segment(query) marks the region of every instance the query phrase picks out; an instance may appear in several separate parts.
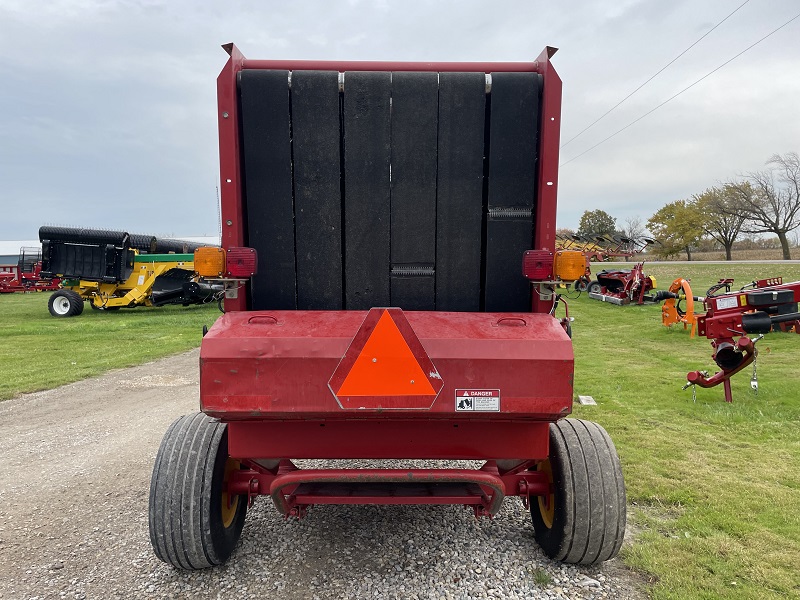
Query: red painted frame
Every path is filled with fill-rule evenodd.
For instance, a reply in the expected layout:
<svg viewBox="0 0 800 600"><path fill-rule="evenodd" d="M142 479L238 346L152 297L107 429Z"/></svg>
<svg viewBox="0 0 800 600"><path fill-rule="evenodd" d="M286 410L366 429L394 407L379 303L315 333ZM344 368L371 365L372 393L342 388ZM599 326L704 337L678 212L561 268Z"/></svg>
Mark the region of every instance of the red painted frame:
<svg viewBox="0 0 800 600"><path fill-rule="evenodd" d="M244 461L244 467L230 475L227 485L228 497L247 496L250 501L257 496L269 494L278 510L286 516L303 517L309 506L317 504L385 504L400 505L451 504L471 506L477 516L494 516L499 510L505 496L521 496L526 504L530 496L549 496L553 491L553 485L544 471L533 470L535 461L518 462L512 469L501 469L495 460L486 461L480 469L299 469L291 460L281 460L273 469L266 469L252 461ZM406 485L433 484L426 490L428 494L407 495L397 494L398 488L378 488L373 484L393 484ZM333 493L326 494L310 493L301 486L309 484L336 484ZM454 484L472 484L480 493L458 493L458 487L437 491L437 484ZM357 489L362 493L354 494Z"/></svg>

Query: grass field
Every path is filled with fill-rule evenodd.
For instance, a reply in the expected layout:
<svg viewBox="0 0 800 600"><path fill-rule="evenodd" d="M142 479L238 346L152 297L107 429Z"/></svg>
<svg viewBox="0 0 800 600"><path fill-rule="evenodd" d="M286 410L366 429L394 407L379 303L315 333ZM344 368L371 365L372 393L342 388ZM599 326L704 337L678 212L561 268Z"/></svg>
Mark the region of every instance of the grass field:
<svg viewBox="0 0 800 600"><path fill-rule="evenodd" d="M570 302L576 359L575 392L595 397L598 407L575 406L575 415L595 420L606 426L620 452L634 525L639 531L636 544L624 551L624 562L651 575L653 596L658 599L723 598L800 598L800 373L797 368L800 351L800 337L794 334L770 334L758 344L759 395L754 396L749 389L750 368L733 378L734 404L725 404L722 387L697 390L697 402L693 403L691 390L681 391L687 371L699 369L715 370L709 343L705 338L690 339L688 330L661 326L659 305L620 307L591 300L585 295ZM676 277L691 277L694 294L700 295L719 278L731 276L739 283L770 276L783 276L785 281L800 280L800 265L676 265L646 263L644 271L655 276L662 290Z"/></svg>
<svg viewBox="0 0 800 600"><path fill-rule="evenodd" d="M761 389L756 397L749 390L750 369L733 378L734 404L724 403L722 387L698 391L693 403L691 390L681 391L688 370L714 369L709 342L703 338L690 339L688 330L662 327L658 305L620 307L591 300L585 295L569 300L576 358L575 393L594 396L598 406L575 406L575 416L599 421L609 431L621 455L636 542L623 550L624 561L652 582L651 595L658 599L750 599L800 597L800 373L797 368L800 338L794 334L771 334L759 343L758 375ZM140 363L199 345L202 325L211 325L219 314L215 306L125 310L114 313L89 311L74 319L55 319L47 311L47 294L0 296L4 317L0 325L0 398L55 386L118 367ZM787 281L800 280L800 265L677 265L653 262L644 266L664 290L677 276L689 277L698 296L720 277L735 277L737 284L764 277L781 276Z"/></svg>
<svg viewBox="0 0 800 600"><path fill-rule="evenodd" d="M220 314L216 304L186 307L176 306L128 309L110 312L92 310L86 305L82 315L71 318L53 318L48 311L49 292L32 294L0 294L0 310L3 316L0 320L0 401L21 393L47 389L102 373L110 369L138 364L199 346L202 336L202 325L211 326Z"/></svg>

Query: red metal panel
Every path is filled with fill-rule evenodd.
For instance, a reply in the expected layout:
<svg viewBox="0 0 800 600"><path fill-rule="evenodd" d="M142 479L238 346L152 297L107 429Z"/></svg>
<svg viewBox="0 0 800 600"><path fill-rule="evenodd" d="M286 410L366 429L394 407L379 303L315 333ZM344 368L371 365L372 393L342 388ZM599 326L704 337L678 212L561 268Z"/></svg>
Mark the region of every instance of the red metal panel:
<svg viewBox="0 0 800 600"><path fill-rule="evenodd" d="M335 70L340 72L353 71L401 71L424 72L482 72L486 73L499 72L542 72L541 56L538 61L530 62L406 62L380 61L334 61L312 60L254 60L244 59L243 69L296 70ZM547 60L546 51L542 54Z"/></svg>
<svg viewBox="0 0 800 600"><path fill-rule="evenodd" d="M543 86L540 129L539 170L537 180L538 192L534 215L534 249L555 250L555 237L557 209L557 193L559 158L562 85L560 78L550 62L551 48L545 48L536 62L541 66L540 72L543 77ZM552 307L553 301L544 301L534 292L532 300L532 311L537 312L549 312Z"/></svg>
<svg viewBox="0 0 800 600"><path fill-rule="evenodd" d="M230 53L230 58L217 79L218 117L220 160L220 180L222 235L221 244L225 249L246 245L242 207L243 205L240 160L239 119L236 81L238 72L242 69L244 58L235 45L231 44L225 48ZM226 311L246 311L248 294L241 290L236 299L226 298L225 303Z"/></svg>
<svg viewBox="0 0 800 600"><path fill-rule="evenodd" d="M240 459L296 458L357 459L425 459L480 460L489 457L540 460L548 457L549 423L532 421L527 422L467 420L461 419L385 419L341 420L232 421L228 424L229 452L232 457Z"/></svg>
<svg viewBox="0 0 800 600"><path fill-rule="evenodd" d="M409 322L442 379L443 387L430 409L412 409L405 414L488 420L505 418L554 420L570 413L572 402L573 355L571 343L558 321L548 315L524 313L455 313L405 312ZM201 406L205 413L229 420L252 418L350 418L354 413L342 409L327 384L365 318L365 311L273 311L223 314L204 338L201 350ZM500 398L496 412L456 412L455 389L498 389ZM356 411L361 418L386 417L385 407L376 406Z"/></svg>

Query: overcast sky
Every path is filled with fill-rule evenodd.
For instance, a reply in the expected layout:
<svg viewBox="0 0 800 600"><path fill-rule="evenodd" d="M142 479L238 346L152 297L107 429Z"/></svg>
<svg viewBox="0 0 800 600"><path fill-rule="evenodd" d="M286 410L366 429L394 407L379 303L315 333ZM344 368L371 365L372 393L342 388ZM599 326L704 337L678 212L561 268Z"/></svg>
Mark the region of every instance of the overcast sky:
<svg viewBox="0 0 800 600"><path fill-rule="evenodd" d="M189 236L216 235L219 227L216 188L219 179L214 80L228 58L219 45L234 41L248 58L455 61L534 60L546 44L561 48L552 61L564 81L562 143L570 139L734 10L744 0L624 0L585 2L501 2L325 1L207 3L193 0L63 1L0 0L0 240L37 239L40 224L114 228L160 235ZM646 220L665 203L686 197L742 172L761 169L771 154L800 150L800 18L690 90L608 142L562 167L560 172L558 226L575 228L583 211L601 208L623 223L629 216ZM797 0L752 0L617 110L561 150L563 163L637 118L800 12Z"/></svg>

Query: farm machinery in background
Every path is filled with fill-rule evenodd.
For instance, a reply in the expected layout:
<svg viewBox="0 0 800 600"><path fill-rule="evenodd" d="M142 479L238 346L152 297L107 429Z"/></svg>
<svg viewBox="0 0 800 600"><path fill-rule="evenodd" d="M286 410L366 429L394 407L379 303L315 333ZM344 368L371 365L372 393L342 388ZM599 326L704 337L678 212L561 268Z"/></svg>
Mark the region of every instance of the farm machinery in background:
<svg viewBox="0 0 800 600"><path fill-rule="evenodd" d="M61 279L42 277L41 248L22 247L20 252L17 264L5 265L0 265L0 293L47 291L53 291L59 289Z"/></svg>
<svg viewBox="0 0 800 600"><path fill-rule="evenodd" d="M677 278L667 291L658 292L657 297L666 301L662 309L662 323L666 326L682 323L685 329L691 327L691 337L695 332L710 339L713 350L712 358L720 370L710 377L707 371L698 370L688 373L685 388L698 385L706 389L723 383L726 402L732 402L730 378L752 363L751 388L757 392L758 384L756 365L757 354L756 343L765 335L773 331L793 331L800 334L800 313L797 308L800 297L800 281L784 284L781 277L753 281L738 290L731 290L733 279L722 279L708 290L705 296L693 296L689 281ZM695 303L702 303L705 314L694 313Z"/></svg>
<svg viewBox="0 0 800 600"><path fill-rule="evenodd" d="M186 306L214 302L220 303L233 284L228 280L226 269L220 265L226 260L225 252L219 247L209 247L196 243L117 231L43 226L39 232L42 249L42 275L62 278L62 288L52 294L48 306L51 316L68 317L81 314L86 302L92 309L108 311L143 306L160 306L174 304ZM209 262L220 267L216 271L203 278L196 271L199 259L205 269ZM252 252L241 253L235 249L231 260L254 260Z"/></svg>
<svg viewBox="0 0 800 600"><path fill-rule="evenodd" d="M225 563L237 545L249 506L260 496L268 497L282 516L301 518L316 504L462 505L478 516L495 516L508 498L517 497L530 514L536 540L548 557L570 563L594 564L616 556L622 544L626 518L625 488L618 455L607 432L597 423L572 418L574 358L567 320L555 317L559 282L571 283L584 273L584 255L555 247L561 92L561 81L549 61L556 49L547 47L534 63L422 63L247 60L233 44L224 46L230 57L217 80L223 250L250 245L266 268L225 299L225 312L203 336L200 353L200 410L177 419L166 431L155 460L149 496L149 535L156 557L180 569L195 570ZM416 460L481 460L481 468L420 468ZM356 463L307 468L297 459L348 460ZM358 460L382 461L381 468L359 468Z"/></svg>
<svg viewBox="0 0 800 600"><path fill-rule="evenodd" d="M684 330L689 329L691 338L695 337L697 330L697 320L699 315L695 311L695 303L700 303L705 311L707 300L719 294L721 289L726 293L738 293L732 290L734 279L730 278L721 279L705 292L705 296L695 296L692 291L690 281L682 278L676 278L666 292L662 291L658 292L656 296L657 301L665 300L662 306L662 324L667 327L683 324ZM782 276L751 281L739 288L739 292L751 289L763 289L783 284ZM785 332L794 331L800 334L800 329L793 320L776 322L772 330ZM788 304L780 307L780 314L796 312L796 308Z"/></svg>
<svg viewBox="0 0 800 600"><path fill-rule="evenodd" d="M615 234L590 234L585 235L571 234L558 234L556 240L556 247L560 250L580 251L584 256L585 262L585 272L579 279L574 282L574 288L579 291L587 291L592 282L591 262L605 262L620 258L628 259L642 252L648 247L656 243L654 239L646 237L631 238Z"/></svg>
<svg viewBox="0 0 800 600"><path fill-rule="evenodd" d="M626 305L632 303L640 304L658 302L656 294L650 294L657 285L656 278L643 272L643 262L639 262L629 269L604 269L596 274L596 279L590 282L587 288L589 298L618 305Z"/></svg>

